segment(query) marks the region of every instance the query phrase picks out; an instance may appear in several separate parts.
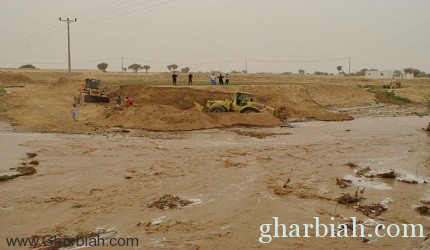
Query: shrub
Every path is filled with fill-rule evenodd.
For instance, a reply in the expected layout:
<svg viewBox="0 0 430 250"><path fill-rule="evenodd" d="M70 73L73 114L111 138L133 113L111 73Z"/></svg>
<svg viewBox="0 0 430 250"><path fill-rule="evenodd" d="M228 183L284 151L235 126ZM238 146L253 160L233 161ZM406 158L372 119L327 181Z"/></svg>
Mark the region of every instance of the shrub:
<svg viewBox="0 0 430 250"><path fill-rule="evenodd" d="M36 67L31 64L25 64L27 65L23 65L18 68L34 68Z"/></svg>

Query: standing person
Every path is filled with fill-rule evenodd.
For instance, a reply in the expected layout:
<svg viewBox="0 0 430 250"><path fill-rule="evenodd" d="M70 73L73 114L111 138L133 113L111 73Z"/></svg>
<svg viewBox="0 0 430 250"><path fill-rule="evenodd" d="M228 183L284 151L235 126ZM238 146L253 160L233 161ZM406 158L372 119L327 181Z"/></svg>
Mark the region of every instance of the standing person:
<svg viewBox="0 0 430 250"><path fill-rule="evenodd" d="M72 119L75 121L77 121L78 110L76 104L73 104L73 106L71 110Z"/></svg>
<svg viewBox="0 0 430 250"><path fill-rule="evenodd" d="M211 85L216 85L216 77L214 73L213 72L210 78Z"/></svg>
<svg viewBox="0 0 430 250"><path fill-rule="evenodd" d="M176 75L175 71L172 76L172 82L175 87L177 83L177 81L178 75Z"/></svg>
<svg viewBox="0 0 430 250"><path fill-rule="evenodd" d="M193 81L193 76L191 72L190 72L188 76L188 85L192 85Z"/></svg>
<svg viewBox="0 0 430 250"><path fill-rule="evenodd" d="M225 85L228 85L229 83L229 79L228 72L225 77Z"/></svg>
<svg viewBox="0 0 430 250"><path fill-rule="evenodd" d="M118 108L119 107L121 106L121 98L119 95L115 100L115 102Z"/></svg>
<svg viewBox="0 0 430 250"><path fill-rule="evenodd" d="M224 76L221 74L218 76L219 82L220 85L224 85L224 79L223 81Z"/></svg>

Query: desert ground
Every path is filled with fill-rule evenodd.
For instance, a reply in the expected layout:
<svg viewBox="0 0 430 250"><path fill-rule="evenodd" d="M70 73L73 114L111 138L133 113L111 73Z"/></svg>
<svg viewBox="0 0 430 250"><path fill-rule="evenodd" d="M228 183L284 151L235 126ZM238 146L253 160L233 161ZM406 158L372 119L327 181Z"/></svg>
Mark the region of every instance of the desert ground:
<svg viewBox="0 0 430 250"><path fill-rule="evenodd" d="M272 217L279 217L283 223L311 223L314 216L326 223L348 223L347 218L356 217L361 221L389 224L418 223L423 225L425 237L430 234L430 156L429 111L430 79L401 80L401 88L392 89L398 98L387 97L382 86L389 84L391 80L367 80L357 77L263 74L230 74L230 86L209 86L209 73L195 73L194 86L186 86L186 74L179 74L179 86L171 86L169 73L118 73L81 70L73 73L73 83L67 83L65 70L32 70L0 69L0 147L1 151L0 248L7 247L5 237L25 237L49 235L74 236L134 237L139 239L139 246L133 249L161 248L222 249L274 248L335 249L409 249L430 247L430 242L424 238L385 237L381 238L274 238L270 244L259 243L261 224L273 223ZM87 78L100 79L110 98L130 96L136 100L135 106L119 108L113 103L78 105L78 121L74 122L70 115L74 95ZM261 113L208 113L195 109L194 102L204 105L208 99L229 99L234 91L245 91L253 94L257 101L272 108ZM348 193L358 201L343 200Z"/></svg>

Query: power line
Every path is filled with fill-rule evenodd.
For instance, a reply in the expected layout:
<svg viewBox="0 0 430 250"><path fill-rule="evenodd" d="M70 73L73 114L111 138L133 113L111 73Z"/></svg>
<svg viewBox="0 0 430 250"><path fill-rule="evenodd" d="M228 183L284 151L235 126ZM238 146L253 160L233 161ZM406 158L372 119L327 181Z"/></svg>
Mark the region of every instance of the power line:
<svg viewBox="0 0 430 250"><path fill-rule="evenodd" d="M128 2L135 1L133 0L129 0L122 3L117 4L115 5L111 5L118 2L120 2L123 0L114 0L116 1L112 1L106 4L100 5L93 8L78 12L70 14L73 16L78 16L87 15L86 13L96 12L104 9L108 9L125 3Z"/></svg>
<svg viewBox="0 0 430 250"><path fill-rule="evenodd" d="M142 2L136 3L122 7L113 9L109 8L108 8L104 11L101 9L92 13L86 14L81 16L81 17L90 16L92 17L104 14L113 12L117 12L117 11L126 9L132 7L144 4L156 0L147 0ZM118 5L121 5L127 2L131 2L129 1L127 1ZM131 0L133 1L135 0Z"/></svg>
<svg viewBox="0 0 430 250"><path fill-rule="evenodd" d="M331 59L315 60L269 60L251 59L246 59L249 61L261 62L276 63L306 63L321 62L338 61L349 59L350 58L339 58L335 59Z"/></svg>
<svg viewBox="0 0 430 250"><path fill-rule="evenodd" d="M147 7L132 11L128 12L113 16L105 18L99 19L92 21L91 21L87 23L80 24L80 25L84 25L93 24L94 23L103 21L120 17L126 15L131 14L142 11L156 7L170 3L175 1L177 0L168 0L170 1L166 1L159 4L152 5Z"/></svg>

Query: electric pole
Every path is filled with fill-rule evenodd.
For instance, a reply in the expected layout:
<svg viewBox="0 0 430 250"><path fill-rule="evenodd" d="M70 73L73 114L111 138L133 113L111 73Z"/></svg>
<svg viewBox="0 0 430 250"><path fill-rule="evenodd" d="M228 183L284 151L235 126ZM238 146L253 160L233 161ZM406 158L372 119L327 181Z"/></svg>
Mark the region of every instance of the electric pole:
<svg viewBox="0 0 430 250"><path fill-rule="evenodd" d="M248 61L249 60L245 59L245 73L248 73Z"/></svg>
<svg viewBox="0 0 430 250"><path fill-rule="evenodd" d="M123 62L123 57L121 57L121 71L124 72L123 67L124 69Z"/></svg>
<svg viewBox="0 0 430 250"><path fill-rule="evenodd" d="M349 71L348 75L350 75L351 71L351 59L349 56Z"/></svg>
<svg viewBox="0 0 430 250"><path fill-rule="evenodd" d="M68 19L70 18L64 19L63 20L60 16L59 20L67 23L68 41L68 81L70 84L72 80L71 71L71 60L70 43L70 23L72 22L76 22L77 20L75 17L74 20Z"/></svg>

